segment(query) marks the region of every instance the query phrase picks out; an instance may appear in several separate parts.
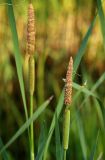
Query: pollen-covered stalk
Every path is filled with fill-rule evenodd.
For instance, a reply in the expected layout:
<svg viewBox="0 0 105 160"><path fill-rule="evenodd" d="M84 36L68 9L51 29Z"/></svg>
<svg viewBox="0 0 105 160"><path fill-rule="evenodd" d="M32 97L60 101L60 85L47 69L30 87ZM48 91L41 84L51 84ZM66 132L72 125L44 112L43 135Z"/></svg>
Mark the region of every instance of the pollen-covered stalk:
<svg viewBox="0 0 105 160"><path fill-rule="evenodd" d="M65 93L64 97L65 95L64 99L64 103L66 106L70 106L72 102L72 79L73 65L73 60L71 56L70 59L67 71L66 78L65 89Z"/></svg>
<svg viewBox="0 0 105 160"><path fill-rule="evenodd" d="M64 103L66 106L64 113L63 129L63 142L64 156L64 160L66 160L66 152L68 148L69 140L70 124L70 106L72 102L72 80L73 64L73 60L71 56L70 59L67 71L66 78L65 88L64 99Z"/></svg>
<svg viewBox="0 0 105 160"><path fill-rule="evenodd" d="M28 16L27 31L27 53L31 55L33 55L35 50L35 22L34 9L32 4L30 2L28 9Z"/></svg>
<svg viewBox="0 0 105 160"><path fill-rule="evenodd" d="M33 113L33 96L35 88L34 83L35 85L35 69L34 54L33 56L35 49L35 24L34 9L32 4L30 2L28 9L28 16L27 31L27 53L28 53L30 57L29 58L29 85L30 101L30 117L32 117ZM35 160L34 149L34 136L33 123L32 121L30 128L30 156L31 160Z"/></svg>

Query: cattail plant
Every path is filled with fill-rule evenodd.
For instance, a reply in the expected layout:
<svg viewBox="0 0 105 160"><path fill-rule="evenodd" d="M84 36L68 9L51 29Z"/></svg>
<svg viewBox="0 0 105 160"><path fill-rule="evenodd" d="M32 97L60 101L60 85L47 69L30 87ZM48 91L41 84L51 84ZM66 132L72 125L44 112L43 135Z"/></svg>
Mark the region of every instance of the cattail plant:
<svg viewBox="0 0 105 160"><path fill-rule="evenodd" d="M69 140L70 123L70 106L72 102L72 80L73 64L73 60L71 56L70 59L68 67L66 76L65 89L64 99L64 103L66 106L64 113L63 129L63 142L64 156L64 160L66 160L66 152L68 148Z"/></svg>
<svg viewBox="0 0 105 160"><path fill-rule="evenodd" d="M35 43L35 24L34 9L32 3L30 3L28 9L28 16L27 31L27 54L29 54L29 86L30 102L30 118L33 114L33 98L34 90L35 86L34 88L35 80L35 64L34 59ZM30 154L31 160L32 160L36 159L33 157L35 157L34 152L34 138L33 127L33 123L32 121L30 128Z"/></svg>

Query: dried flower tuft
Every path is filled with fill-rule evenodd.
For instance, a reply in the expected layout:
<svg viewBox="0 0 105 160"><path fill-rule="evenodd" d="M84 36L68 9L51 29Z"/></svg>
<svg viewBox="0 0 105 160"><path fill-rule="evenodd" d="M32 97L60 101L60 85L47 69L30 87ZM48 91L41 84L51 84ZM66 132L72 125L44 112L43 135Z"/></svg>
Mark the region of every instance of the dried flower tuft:
<svg viewBox="0 0 105 160"><path fill-rule="evenodd" d="M72 101L72 79L73 65L73 60L71 56L70 59L67 71L66 77L66 81L65 84L66 82L65 87L65 94L64 101L65 105L70 105Z"/></svg>
<svg viewBox="0 0 105 160"><path fill-rule="evenodd" d="M28 54L32 55L34 53L35 47L35 22L34 9L32 4L29 4L28 11L28 17L27 32L27 50Z"/></svg>

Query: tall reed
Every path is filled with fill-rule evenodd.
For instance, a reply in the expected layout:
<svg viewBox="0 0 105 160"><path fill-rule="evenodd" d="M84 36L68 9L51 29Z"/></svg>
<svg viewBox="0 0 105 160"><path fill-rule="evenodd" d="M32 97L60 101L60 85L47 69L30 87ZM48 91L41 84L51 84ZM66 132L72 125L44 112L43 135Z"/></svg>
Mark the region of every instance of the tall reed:
<svg viewBox="0 0 105 160"><path fill-rule="evenodd" d="M64 104L66 105L64 113L63 129L63 142L64 156L64 160L66 160L66 152L68 148L69 140L70 124L70 106L72 102L72 80L73 64L73 60L71 56L70 59L67 71L66 78L65 90L64 99Z"/></svg>
<svg viewBox="0 0 105 160"><path fill-rule="evenodd" d="M29 86L30 102L30 118L33 114L33 108L34 110L33 103L33 96L35 88L34 83L35 85L35 64L34 59L35 43L35 24L34 9L32 3L30 3L28 9L28 17L27 32L27 52L29 55ZM33 123L32 121L30 128L30 156L31 160L34 160L35 159L34 150L34 134Z"/></svg>

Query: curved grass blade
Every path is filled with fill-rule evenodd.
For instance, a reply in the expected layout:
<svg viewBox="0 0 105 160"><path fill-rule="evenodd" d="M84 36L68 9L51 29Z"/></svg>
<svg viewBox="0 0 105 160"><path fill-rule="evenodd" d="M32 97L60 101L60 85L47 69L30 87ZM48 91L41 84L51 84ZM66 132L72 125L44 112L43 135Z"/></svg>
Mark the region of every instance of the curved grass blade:
<svg viewBox="0 0 105 160"><path fill-rule="evenodd" d="M89 92L89 90L85 88L81 88L81 86L75 83L73 83L73 86L74 88L79 90L79 89L86 94L87 94L86 98L83 100L81 106L80 107L81 109L83 105L89 97L89 96L93 96L93 98L96 98L98 102L101 107L102 111L104 108L103 103L102 103L100 98L93 93L105 79L105 73L103 73L103 74L97 81L93 86L91 90Z"/></svg>
<svg viewBox="0 0 105 160"><path fill-rule="evenodd" d="M51 138L52 137L55 126L55 121L56 115L57 113L58 118L60 114L63 106L64 98L64 91L62 91L61 95L58 102L55 113L53 116L53 117L50 127L46 141L46 142L42 149L40 153L42 155L44 155L44 158L42 159L46 160L48 148L50 144ZM37 159L39 160L41 158Z"/></svg>
<svg viewBox="0 0 105 160"><path fill-rule="evenodd" d="M94 104L95 108L99 121L100 125L102 129L105 129L104 126L105 128L104 121L105 123L103 112L99 104L95 98L94 100Z"/></svg>
<svg viewBox="0 0 105 160"><path fill-rule="evenodd" d="M105 79L105 73L103 73L99 79L97 81L92 88L92 92L96 90L99 86Z"/></svg>
<svg viewBox="0 0 105 160"><path fill-rule="evenodd" d="M17 72L20 86L20 88L22 96L24 107L26 118L27 120L28 118L28 114L26 104L25 92L23 79L22 70L22 61L19 47L18 38L16 27L16 24L14 14L13 7L12 5L8 5L8 15L11 31L13 40L14 50L15 59ZM11 0L7 0L7 3L12 4L12 1Z"/></svg>
<svg viewBox="0 0 105 160"><path fill-rule="evenodd" d="M101 110L102 116L103 114L104 126L105 124L105 108L103 104L99 98L99 97L94 96L96 95L92 95L92 94L99 86L105 79L105 73L103 73L103 74L97 81L93 86L90 92L88 89L88 93L86 90L86 92L81 88L82 87L77 84L73 83L73 87L78 90L79 90L75 99L75 102L77 97L78 99L79 94L82 92L86 93L88 95L86 97L82 102L79 108L78 107L78 112L81 110L84 104L89 97L89 96L93 96L93 98L95 98L99 105ZM71 127L73 123L76 119L74 114L71 124Z"/></svg>
<svg viewBox="0 0 105 160"><path fill-rule="evenodd" d="M80 113L78 112L76 112L77 120L77 126L79 134L80 142L81 146L84 159L85 160L87 160L87 147L86 143L85 136L83 128L82 121L80 115Z"/></svg>
<svg viewBox="0 0 105 160"><path fill-rule="evenodd" d="M94 26L97 15L97 12L96 14L88 29L88 30L82 42L78 52L77 52L74 62L74 67L73 67L75 72L77 72L77 70L81 60L85 53L86 46L88 42L88 40L92 32L92 30ZM97 0L98 8L98 12L100 17L102 32L103 34L104 44L105 46L105 26L104 28L105 24L105 18L102 8L101 0ZM75 77L74 75L73 78Z"/></svg>
<svg viewBox="0 0 105 160"><path fill-rule="evenodd" d="M56 160L62 160L63 155L62 152L62 148L60 138L60 132L59 127L57 114L55 112L55 136L56 150Z"/></svg>
<svg viewBox="0 0 105 160"><path fill-rule="evenodd" d="M95 101L94 99L95 107L99 121L99 126L100 124L99 128L100 126L101 136L102 142L103 152L105 149L105 107L102 105L104 104L102 104L96 100ZM103 153L104 158L105 157L105 153Z"/></svg>
<svg viewBox="0 0 105 160"><path fill-rule="evenodd" d="M43 103L34 113L33 116L28 119L22 126L15 134L7 143L8 144L4 145L4 147L0 150L0 154L14 142L24 131L28 128L31 123L37 119L39 115L43 112L48 105L52 99L52 97L51 97Z"/></svg>
<svg viewBox="0 0 105 160"><path fill-rule="evenodd" d="M5 149L2 153L2 156L4 160L9 160L8 155ZM2 140L0 136L0 149L4 146Z"/></svg>
<svg viewBox="0 0 105 160"><path fill-rule="evenodd" d="M90 158L90 160L94 160L94 158L96 150L98 144L99 134L99 129L98 131L95 144L94 144Z"/></svg>
<svg viewBox="0 0 105 160"><path fill-rule="evenodd" d="M94 93L86 88L81 86L76 83L73 82L73 88L74 88L81 91L82 92L89 96L94 96L92 97L98 98Z"/></svg>
<svg viewBox="0 0 105 160"><path fill-rule="evenodd" d="M92 28L93 29L96 17L95 15L95 17L91 23L89 28L82 42L78 52L75 58L74 64L74 68L73 66L75 72L76 72L82 58L85 53L86 46L88 42L88 40L92 32Z"/></svg>
<svg viewBox="0 0 105 160"><path fill-rule="evenodd" d="M42 160L43 154L43 149L46 143L47 137L45 132L46 130L46 124L45 126L44 121L41 126L41 130L39 139L38 152L37 157L36 155L36 160Z"/></svg>
<svg viewBox="0 0 105 160"><path fill-rule="evenodd" d="M42 159L46 160L48 148L50 143L51 139L55 126L55 114L54 114L50 127L48 135L46 144L44 148L44 158ZM61 112L63 106L64 98L64 91L62 91L62 92L59 99L56 109L55 113L57 113L58 119Z"/></svg>

